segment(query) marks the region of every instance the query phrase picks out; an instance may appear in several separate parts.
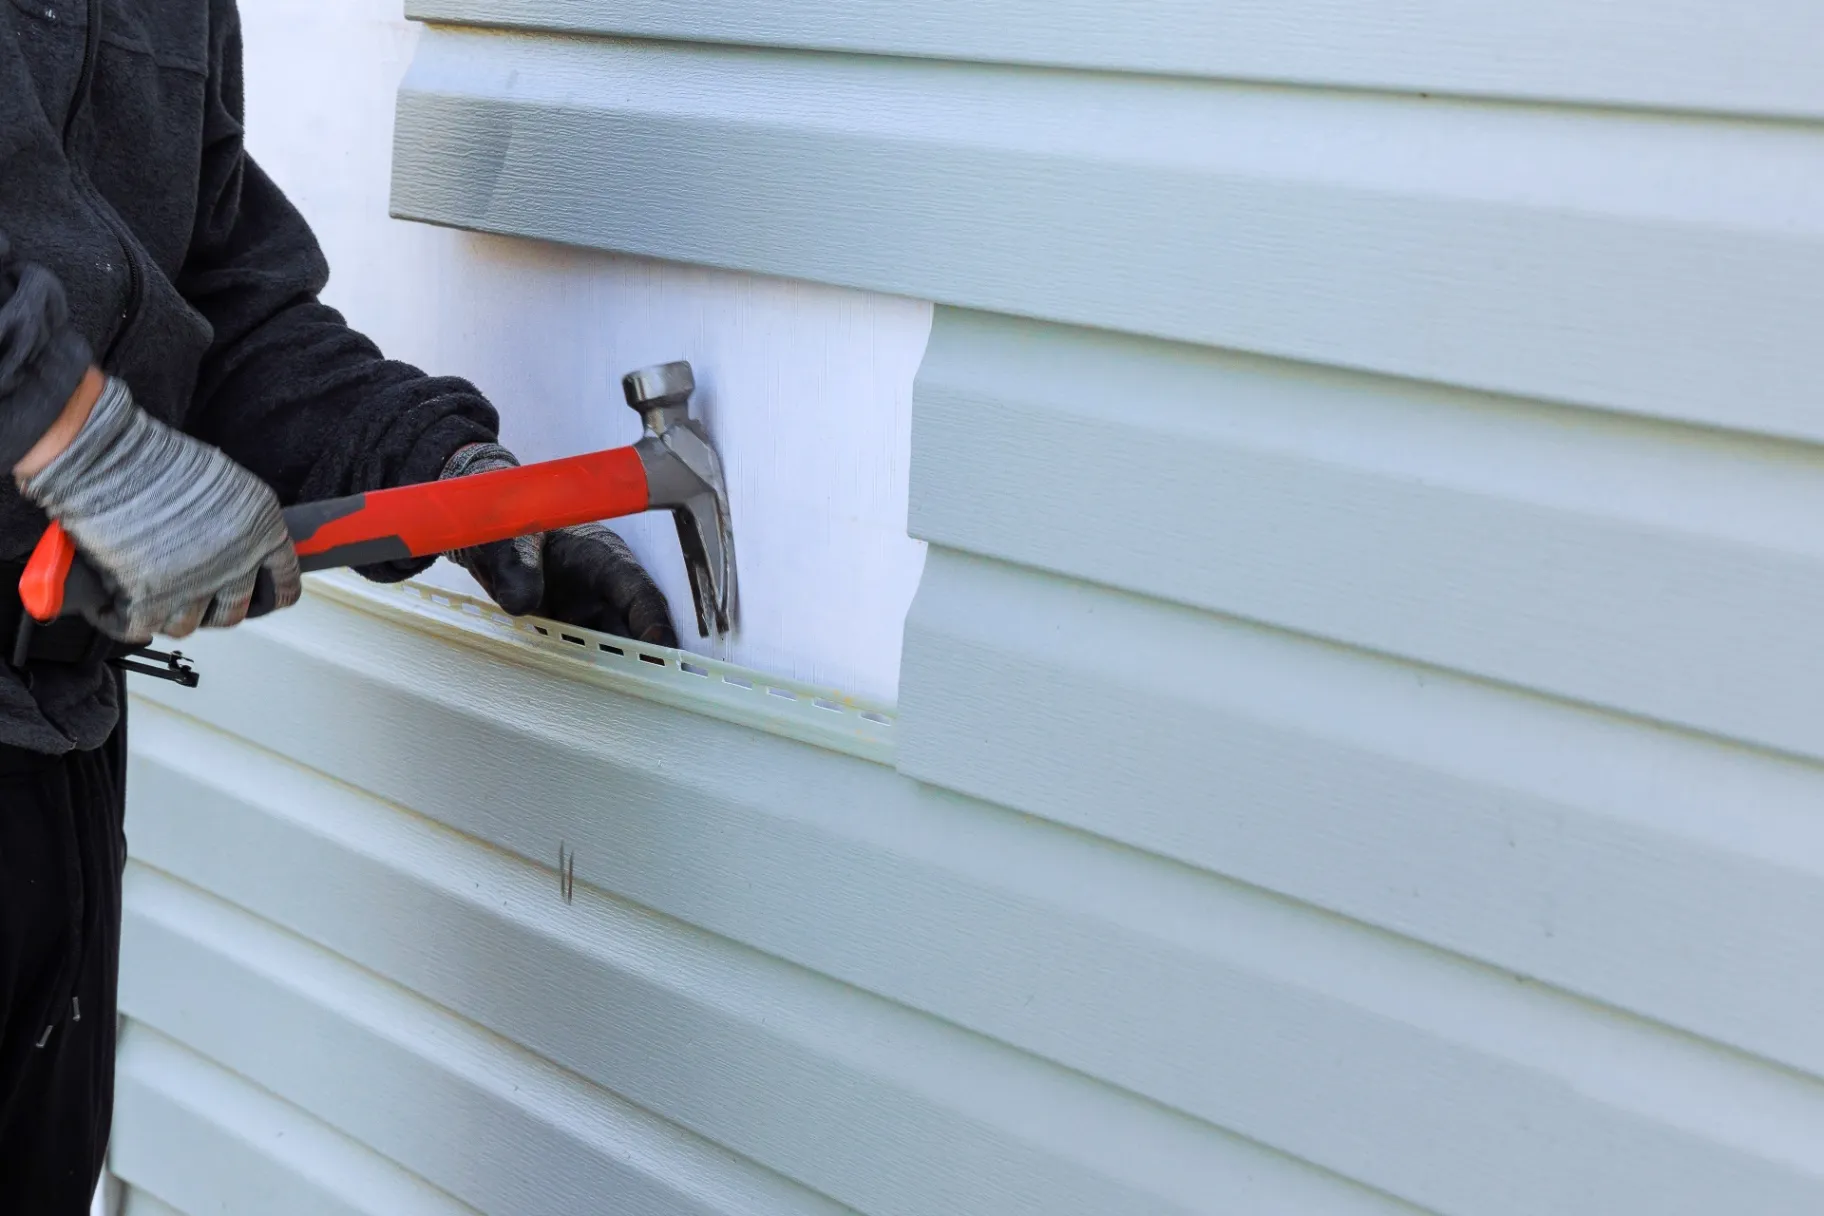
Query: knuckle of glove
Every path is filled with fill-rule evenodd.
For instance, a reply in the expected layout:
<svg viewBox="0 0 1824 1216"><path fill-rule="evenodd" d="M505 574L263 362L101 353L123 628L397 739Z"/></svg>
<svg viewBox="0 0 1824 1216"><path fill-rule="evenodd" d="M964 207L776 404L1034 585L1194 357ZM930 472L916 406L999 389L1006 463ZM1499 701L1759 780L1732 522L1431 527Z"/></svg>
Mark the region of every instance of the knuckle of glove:
<svg viewBox="0 0 1824 1216"><path fill-rule="evenodd" d="M623 539L603 524L591 523L563 529L551 536L548 558L554 598L564 610L564 619L658 645L674 646L678 643L668 604L662 592Z"/></svg>
<svg viewBox="0 0 1824 1216"><path fill-rule="evenodd" d="M214 598L192 601L183 605L172 615L151 630L155 633L178 639L187 637L203 624L214 603Z"/></svg>
<svg viewBox="0 0 1824 1216"><path fill-rule="evenodd" d="M501 608L514 615L523 615L538 611L545 597L545 563L543 534L535 534L462 551L458 562L471 573Z"/></svg>

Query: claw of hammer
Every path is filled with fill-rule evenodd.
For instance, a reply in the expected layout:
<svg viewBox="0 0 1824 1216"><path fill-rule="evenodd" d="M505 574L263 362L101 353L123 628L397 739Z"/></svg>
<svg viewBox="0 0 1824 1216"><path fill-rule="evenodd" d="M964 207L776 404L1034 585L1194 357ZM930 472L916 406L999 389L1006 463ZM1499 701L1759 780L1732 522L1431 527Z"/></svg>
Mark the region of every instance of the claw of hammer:
<svg viewBox="0 0 1824 1216"><path fill-rule="evenodd" d="M649 508L672 511L691 585L700 636L728 634L736 620L735 567L727 490L719 458L700 422L689 416L689 400L696 386L689 362L677 361L633 371L622 378L626 403L641 414L646 434L634 446L644 467L650 495Z"/></svg>

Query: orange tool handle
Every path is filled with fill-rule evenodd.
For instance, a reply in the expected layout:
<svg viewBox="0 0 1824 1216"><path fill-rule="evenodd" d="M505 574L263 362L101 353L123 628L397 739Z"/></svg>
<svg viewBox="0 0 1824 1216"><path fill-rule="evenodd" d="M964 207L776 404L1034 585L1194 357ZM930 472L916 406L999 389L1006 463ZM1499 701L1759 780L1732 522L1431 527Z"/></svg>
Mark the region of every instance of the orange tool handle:
<svg viewBox="0 0 1824 1216"><path fill-rule="evenodd" d="M76 566L77 550L74 542L57 522L52 521L35 548L21 577L18 590L23 605L30 616L42 623L50 622L63 614L66 598L66 587Z"/></svg>
<svg viewBox="0 0 1824 1216"><path fill-rule="evenodd" d="M648 509L650 494L643 463L635 447L624 447L535 464L294 506L284 511L287 525L304 571L436 556L445 552L579 524L639 513ZM20 598L29 616L42 623L107 603L107 591L61 527L53 521L35 549L19 582ZM256 590L256 604L271 597Z"/></svg>

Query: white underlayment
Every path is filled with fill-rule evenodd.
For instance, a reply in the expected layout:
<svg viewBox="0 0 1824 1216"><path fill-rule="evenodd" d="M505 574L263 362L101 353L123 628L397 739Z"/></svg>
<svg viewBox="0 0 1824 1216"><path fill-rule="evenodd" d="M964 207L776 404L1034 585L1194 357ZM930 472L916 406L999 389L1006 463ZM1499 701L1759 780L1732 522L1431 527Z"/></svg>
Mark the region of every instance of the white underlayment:
<svg viewBox="0 0 1824 1216"><path fill-rule="evenodd" d="M395 357L474 380L503 412L505 441L524 459L543 459L634 440L639 422L620 400L619 375L641 364L688 357L697 371L706 416L731 478L743 622L731 644L718 646L696 639L688 589L668 516L629 521L623 532L666 588L686 647L767 671L888 701L895 696L904 615L923 565L923 545L905 537L911 384L929 332L931 306L919 302L402 223L386 217L394 90L408 63L417 30L400 16L400 0L243 0L249 146L310 219L329 255L334 275L326 297ZM472 591L465 575L441 562L435 579Z"/></svg>

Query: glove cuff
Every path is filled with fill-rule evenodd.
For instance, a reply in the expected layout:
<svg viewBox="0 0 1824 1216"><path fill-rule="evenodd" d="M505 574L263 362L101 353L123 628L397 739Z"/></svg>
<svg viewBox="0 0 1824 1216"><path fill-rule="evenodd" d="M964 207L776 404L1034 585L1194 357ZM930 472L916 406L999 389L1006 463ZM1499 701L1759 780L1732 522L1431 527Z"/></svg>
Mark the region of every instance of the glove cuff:
<svg viewBox="0 0 1824 1216"><path fill-rule="evenodd" d="M64 450L19 487L23 496L55 517L65 512L72 492L93 491L96 474L105 470L111 455L134 430L155 423L138 408L125 381L108 376L85 422Z"/></svg>
<svg viewBox="0 0 1824 1216"><path fill-rule="evenodd" d="M439 476L441 480L503 468L518 467L519 463L510 451L498 443L478 442L465 445L452 454Z"/></svg>

